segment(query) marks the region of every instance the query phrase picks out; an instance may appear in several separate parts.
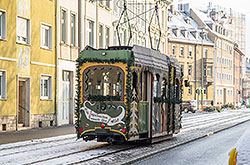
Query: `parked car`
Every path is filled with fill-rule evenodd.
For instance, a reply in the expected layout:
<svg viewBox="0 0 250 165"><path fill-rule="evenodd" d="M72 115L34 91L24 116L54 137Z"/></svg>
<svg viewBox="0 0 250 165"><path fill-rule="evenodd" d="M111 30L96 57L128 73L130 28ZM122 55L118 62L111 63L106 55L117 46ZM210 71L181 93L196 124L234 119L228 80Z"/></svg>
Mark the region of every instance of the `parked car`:
<svg viewBox="0 0 250 165"><path fill-rule="evenodd" d="M191 102L192 101L182 101L182 111L184 111L186 113L190 112L195 113L195 111L194 107Z"/></svg>

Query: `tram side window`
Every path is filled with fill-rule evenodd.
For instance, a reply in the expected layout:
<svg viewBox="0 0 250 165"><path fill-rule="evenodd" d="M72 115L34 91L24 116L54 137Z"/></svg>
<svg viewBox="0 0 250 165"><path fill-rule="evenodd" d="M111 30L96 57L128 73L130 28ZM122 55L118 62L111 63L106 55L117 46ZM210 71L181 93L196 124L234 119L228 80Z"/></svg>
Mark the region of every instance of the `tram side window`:
<svg viewBox="0 0 250 165"><path fill-rule="evenodd" d="M85 95L94 96L100 95L105 96L122 96L123 78L124 75L122 74L121 70L115 68L109 67L98 67L96 68L92 68L88 69L85 73Z"/></svg>
<svg viewBox="0 0 250 165"><path fill-rule="evenodd" d="M166 83L166 78L163 78L163 79L161 83L161 95L165 98L167 94L167 90L166 86L167 82Z"/></svg>
<svg viewBox="0 0 250 165"><path fill-rule="evenodd" d="M159 83L160 77L157 73L155 77L154 83L153 86L154 84L153 93L154 98L155 97L159 97Z"/></svg>
<svg viewBox="0 0 250 165"><path fill-rule="evenodd" d="M180 94L179 93L180 89L179 91L179 81L180 80L176 79L176 98L180 99L179 98Z"/></svg>
<svg viewBox="0 0 250 165"><path fill-rule="evenodd" d="M132 88L134 91L134 88L136 92L138 95L138 86L137 81L138 83L138 77L136 72L133 72L132 77L133 77L132 82Z"/></svg>

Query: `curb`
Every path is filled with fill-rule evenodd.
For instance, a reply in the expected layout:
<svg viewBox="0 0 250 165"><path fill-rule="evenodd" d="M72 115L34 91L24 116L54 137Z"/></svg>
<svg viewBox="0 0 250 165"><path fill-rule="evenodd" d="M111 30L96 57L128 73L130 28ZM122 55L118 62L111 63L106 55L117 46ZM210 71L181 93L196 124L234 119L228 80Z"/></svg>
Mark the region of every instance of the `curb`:
<svg viewBox="0 0 250 165"><path fill-rule="evenodd" d="M221 129L215 130L217 131L207 133L203 135L196 137L196 138L181 142L177 144L175 144L171 146L163 148L159 150L158 150L145 154L142 155L133 159L131 159L128 161L122 162L121 165L126 165L134 163L144 159L144 158L152 156L160 153L174 148L188 143L192 142L196 140L198 140L211 135L217 133L218 133L227 129L232 128L236 126L244 123L248 121L250 121L250 118L248 119L235 124L229 126Z"/></svg>

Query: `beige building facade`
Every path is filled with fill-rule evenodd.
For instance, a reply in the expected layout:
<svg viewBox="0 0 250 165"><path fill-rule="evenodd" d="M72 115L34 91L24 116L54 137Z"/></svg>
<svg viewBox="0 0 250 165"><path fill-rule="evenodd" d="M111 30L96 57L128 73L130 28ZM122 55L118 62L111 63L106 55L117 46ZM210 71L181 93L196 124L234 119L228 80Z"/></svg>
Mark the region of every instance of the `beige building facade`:
<svg viewBox="0 0 250 165"><path fill-rule="evenodd" d="M183 80L184 84L183 89L183 100L188 101L193 101L197 103L198 107L202 105L211 105L211 102L214 101L214 86L213 82L214 76L214 45L212 41L208 37L207 31L200 29L196 22L190 17L185 13L178 11L180 10L175 11L172 5L168 16L169 39L168 44L168 55L172 56L178 60L181 66L183 73ZM188 82L188 86L186 85Z"/></svg>
<svg viewBox="0 0 250 165"><path fill-rule="evenodd" d="M243 70L242 66L243 66L244 53L239 49L237 44L235 44L234 47L234 57L233 74L234 92L233 91L234 105L238 107L242 104L242 95L243 89L242 91L243 76L242 72Z"/></svg>

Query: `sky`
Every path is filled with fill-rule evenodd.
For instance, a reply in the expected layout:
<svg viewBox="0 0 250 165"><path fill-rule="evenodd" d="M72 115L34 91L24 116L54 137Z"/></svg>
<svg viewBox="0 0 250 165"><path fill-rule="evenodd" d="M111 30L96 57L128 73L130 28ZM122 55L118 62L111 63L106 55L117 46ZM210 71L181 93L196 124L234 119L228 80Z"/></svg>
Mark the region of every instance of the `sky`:
<svg viewBox="0 0 250 165"><path fill-rule="evenodd" d="M181 2L189 2L192 6L197 7L204 6L208 6L208 3L211 2L214 4L212 5L219 5L226 8L231 8L235 11L240 12L244 14L246 14L246 51L246 56L250 58L250 6L250 0L174 0L174 3Z"/></svg>

